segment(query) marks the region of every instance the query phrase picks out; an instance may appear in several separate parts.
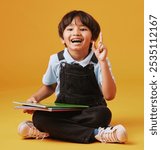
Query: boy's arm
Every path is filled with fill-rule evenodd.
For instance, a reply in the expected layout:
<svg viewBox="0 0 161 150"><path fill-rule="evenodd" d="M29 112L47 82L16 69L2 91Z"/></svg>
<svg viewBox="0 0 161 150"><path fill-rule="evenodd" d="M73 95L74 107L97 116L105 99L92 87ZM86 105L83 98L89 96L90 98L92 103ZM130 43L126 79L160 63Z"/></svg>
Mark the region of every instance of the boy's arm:
<svg viewBox="0 0 161 150"><path fill-rule="evenodd" d="M48 97L54 93L55 92L56 84L52 84L54 85L44 85L35 93L28 99L27 98L27 102L38 103L42 100Z"/></svg>
<svg viewBox="0 0 161 150"><path fill-rule="evenodd" d="M116 91L116 86L111 74L111 72L110 72L108 64L106 60L107 54L107 48L104 46L102 40L103 42L102 33L100 33L100 39L98 43L98 45L96 48L95 43L94 41L92 47L92 48L99 62L102 74L102 91L105 99L107 100L111 100L115 97Z"/></svg>
<svg viewBox="0 0 161 150"><path fill-rule="evenodd" d="M102 75L102 91L104 96L106 100L111 100L115 97L116 93L116 87L115 83L113 79L110 71L109 68L107 61L101 61L99 62L100 64Z"/></svg>

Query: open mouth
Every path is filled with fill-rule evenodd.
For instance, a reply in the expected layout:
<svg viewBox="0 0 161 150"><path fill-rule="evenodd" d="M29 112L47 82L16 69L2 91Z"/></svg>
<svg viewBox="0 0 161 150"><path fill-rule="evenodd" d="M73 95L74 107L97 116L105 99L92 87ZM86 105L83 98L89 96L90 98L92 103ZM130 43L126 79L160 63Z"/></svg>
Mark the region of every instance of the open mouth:
<svg viewBox="0 0 161 150"><path fill-rule="evenodd" d="M80 39L72 39L71 42L74 43L80 43L84 40Z"/></svg>

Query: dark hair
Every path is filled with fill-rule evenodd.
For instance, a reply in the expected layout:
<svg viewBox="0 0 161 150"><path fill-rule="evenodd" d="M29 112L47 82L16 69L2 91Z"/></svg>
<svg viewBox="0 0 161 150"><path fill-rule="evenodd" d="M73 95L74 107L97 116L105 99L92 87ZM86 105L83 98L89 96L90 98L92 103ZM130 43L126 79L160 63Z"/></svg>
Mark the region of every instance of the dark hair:
<svg viewBox="0 0 161 150"><path fill-rule="evenodd" d="M98 23L92 16L87 13L83 11L78 10L74 10L70 12L65 15L61 20L58 26L59 37L60 36L63 40L63 33L66 27L70 24L71 24L72 20L76 17L79 17L83 25L87 26L91 31L92 35L92 40L95 40L93 41L97 40L98 37L100 32L100 27Z"/></svg>

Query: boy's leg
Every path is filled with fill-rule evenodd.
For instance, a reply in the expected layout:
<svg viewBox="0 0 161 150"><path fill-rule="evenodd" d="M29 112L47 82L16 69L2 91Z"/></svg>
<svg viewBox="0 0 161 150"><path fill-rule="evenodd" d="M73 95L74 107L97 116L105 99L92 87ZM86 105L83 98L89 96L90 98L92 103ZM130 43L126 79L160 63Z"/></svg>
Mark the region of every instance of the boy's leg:
<svg viewBox="0 0 161 150"><path fill-rule="evenodd" d="M33 122L36 128L43 132L48 132L51 137L69 141L76 142L85 143L89 143L95 141L94 129L100 127L107 127L111 120L111 111L105 106L96 106L98 107L94 107L88 108L79 112L54 112L52 113L48 112L36 111L33 116Z"/></svg>
<svg viewBox="0 0 161 150"><path fill-rule="evenodd" d="M98 106L94 107L91 107L82 111L79 115L76 115L72 117L72 120L76 121L79 124L83 126L95 128L102 127L106 127L110 124L112 116L112 114L110 110L105 106Z"/></svg>

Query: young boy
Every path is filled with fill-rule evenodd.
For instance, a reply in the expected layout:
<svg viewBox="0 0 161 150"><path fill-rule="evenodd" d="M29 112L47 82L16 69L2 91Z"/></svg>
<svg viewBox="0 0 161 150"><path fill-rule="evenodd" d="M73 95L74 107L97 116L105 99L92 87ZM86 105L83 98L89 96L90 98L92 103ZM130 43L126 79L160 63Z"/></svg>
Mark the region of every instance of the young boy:
<svg viewBox="0 0 161 150"><path fill-rule="evenodd" d="M59 34L63 44L65 45L65 50L51 56L50 59L47 70L43 77L43 86L30 98L26 101L33 103L37 103L51 95L55 92L57 96L56 102L62 103L77 104L87 105L91 107L79 111L63 112L51 112L37 111L33 112L25 109L24 112L33 113L33 117L32 121L26 121L21 123L18 128L18 133L25 138L42 138L49 137L73 142L86 143L90 143L97 140L104 143L112 142L123 143L127 141L127 136L125 128L121 125L117 125L113 127L109 126L111 119L111 112L107 106L105 100L111 100L115 97L116 91L116 87L109 63L107 58L107 50L102 41L102 35L100 32L100 26L94 18L86 12L74 10L68 13L63 17L58 26ZM95 43L99 35L100 33L100 38L97 47Z"/></svg>

